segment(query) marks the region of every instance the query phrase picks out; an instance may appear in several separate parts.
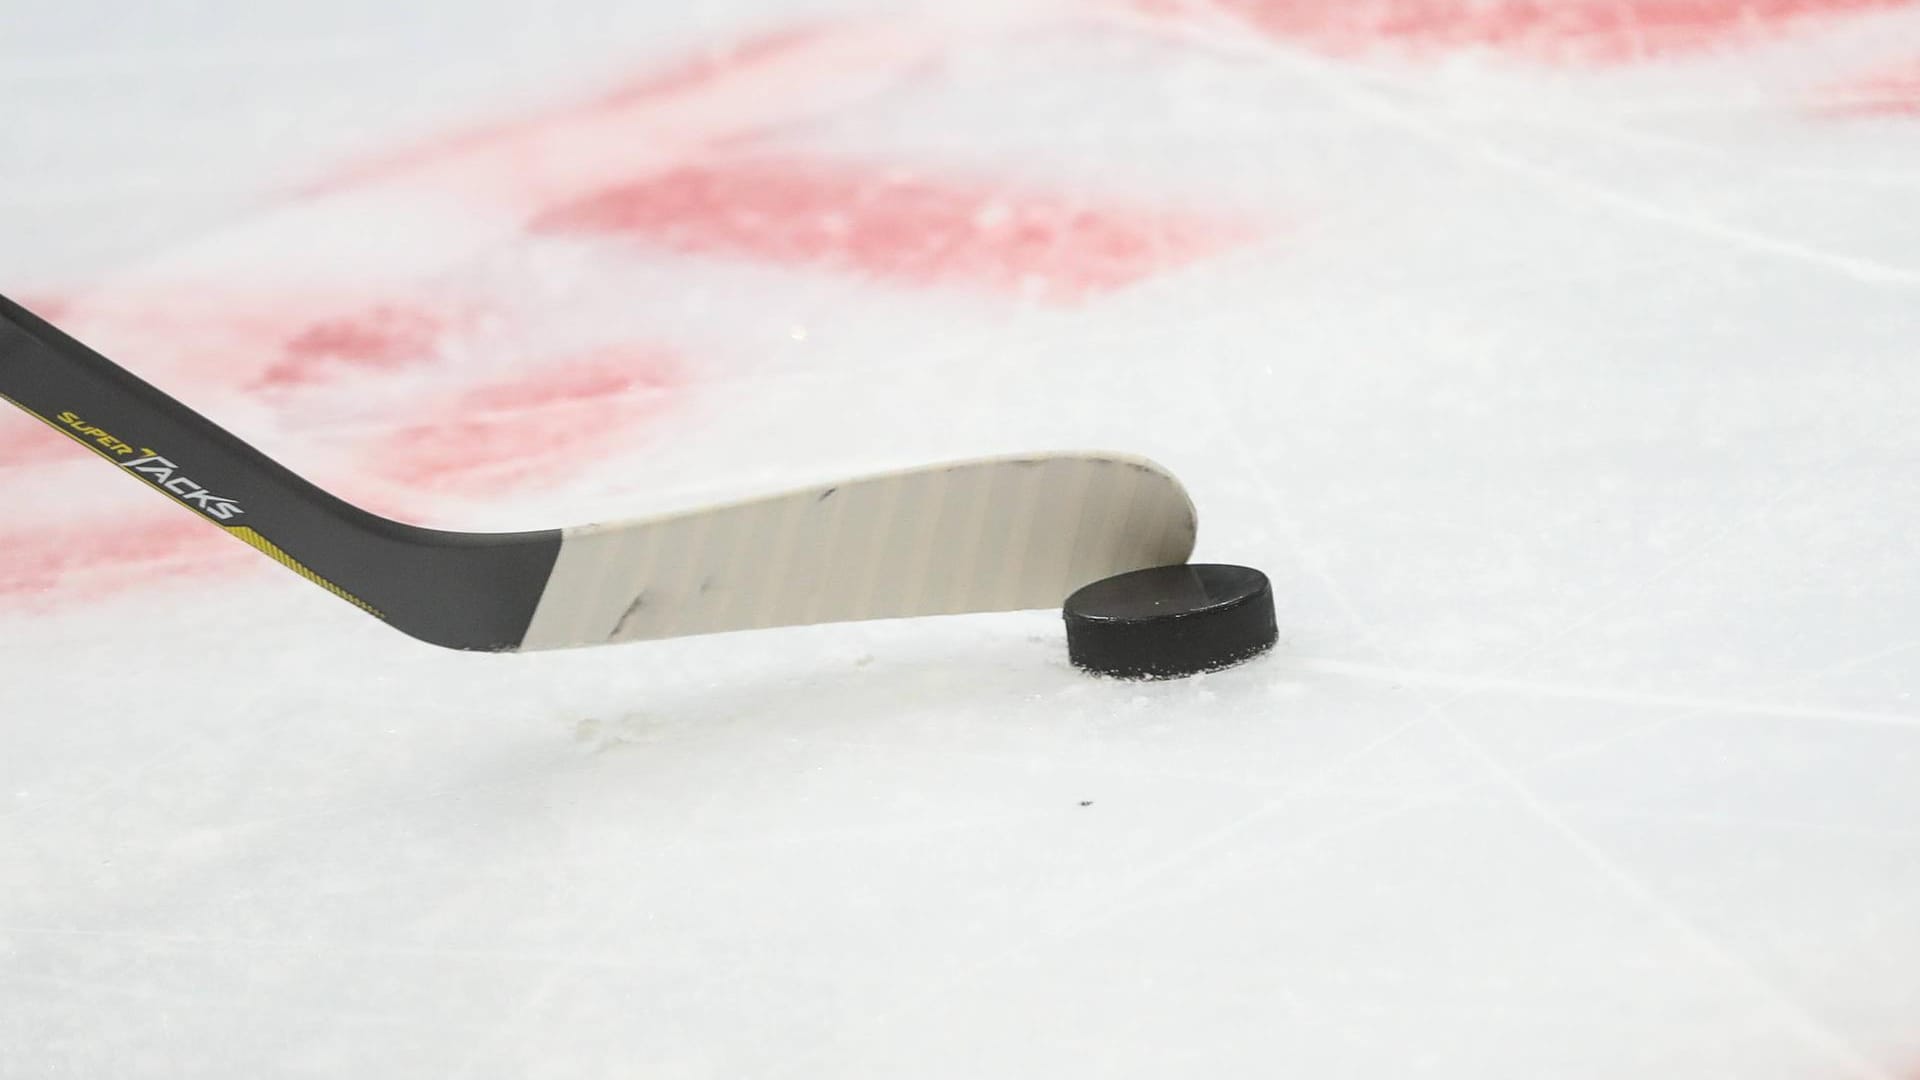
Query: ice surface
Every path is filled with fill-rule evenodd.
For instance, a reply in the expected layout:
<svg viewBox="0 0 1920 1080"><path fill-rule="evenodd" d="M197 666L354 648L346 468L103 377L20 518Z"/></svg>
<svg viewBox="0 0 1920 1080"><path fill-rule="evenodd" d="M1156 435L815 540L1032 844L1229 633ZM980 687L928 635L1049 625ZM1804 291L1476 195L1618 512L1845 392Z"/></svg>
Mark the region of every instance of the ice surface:
<svg viewBox="0 0 1920 1080"><path fill-rule="evenodd" d="M0 20L0 285L322 482L386 512L450 527L529 527L615 517L948 456L1096 445L1154 456L1187 480L1202 514L1199 558L1261 565L1276 582L1283 643L1258 663L1190 682L1133 686L1075 674L1053 612L815 628L522 658L440 654L365 619L10 415L0 429L0 1076L717 1076L1914 1077L1920 1057L1920 4L1857 0L1581 0L1571 3L1094 0L1064 5L623 4L11 5Z"/></svg>

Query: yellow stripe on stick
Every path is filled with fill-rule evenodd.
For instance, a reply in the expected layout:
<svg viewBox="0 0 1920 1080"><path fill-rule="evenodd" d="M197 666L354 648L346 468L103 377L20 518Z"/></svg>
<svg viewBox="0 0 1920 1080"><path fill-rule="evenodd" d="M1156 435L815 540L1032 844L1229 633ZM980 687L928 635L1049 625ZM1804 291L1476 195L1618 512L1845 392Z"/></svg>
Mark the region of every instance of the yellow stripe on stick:
<svg viewBox="0 0 1920 1080"><path fill-rule="evenodd" d="M384 620L385 616L375 608L315 573L283 551L249 526L223 526L226 531L303 578L376 617Z"/></svg>

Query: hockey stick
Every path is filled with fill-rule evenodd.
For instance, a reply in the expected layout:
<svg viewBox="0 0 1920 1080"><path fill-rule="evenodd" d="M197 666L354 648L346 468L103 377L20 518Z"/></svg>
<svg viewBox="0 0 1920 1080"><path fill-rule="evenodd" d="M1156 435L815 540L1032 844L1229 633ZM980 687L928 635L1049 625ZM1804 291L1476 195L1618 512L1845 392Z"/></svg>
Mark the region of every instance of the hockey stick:
<svg viewBox="0 0 1920 1080"><path fill-rule="evenodd" d="M448 648L491 651L537 650L782 625L1055 606L1081 584L1127 570L1186 561L1197 527L1192 506L1178 482L1150 461L1106 453L1058 453L942 464L648 519L523 533L464 533L420 528L368 513L326 492L6 298L0 296L0 396L315 584L419 639Z"/></svg>

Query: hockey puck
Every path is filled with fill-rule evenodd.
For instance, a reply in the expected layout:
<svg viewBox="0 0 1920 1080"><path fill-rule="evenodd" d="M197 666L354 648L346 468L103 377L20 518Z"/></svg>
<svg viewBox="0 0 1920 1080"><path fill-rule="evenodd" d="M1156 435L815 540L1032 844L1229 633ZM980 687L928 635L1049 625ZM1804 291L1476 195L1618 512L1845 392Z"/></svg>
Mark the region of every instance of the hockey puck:
<svg viewBox="0 0 1920 1080"><path fill-rule="evenodd" d="M1228 667L1263 652L1276 642L1277 630L1271 585L1264 573L1248 567L1220 564L1191 564L1156 567L1121 574L1085 585L1065 601L1064 612L1070 660L1084 670L1118 677L1152 679L1175 678Z"/></svg>

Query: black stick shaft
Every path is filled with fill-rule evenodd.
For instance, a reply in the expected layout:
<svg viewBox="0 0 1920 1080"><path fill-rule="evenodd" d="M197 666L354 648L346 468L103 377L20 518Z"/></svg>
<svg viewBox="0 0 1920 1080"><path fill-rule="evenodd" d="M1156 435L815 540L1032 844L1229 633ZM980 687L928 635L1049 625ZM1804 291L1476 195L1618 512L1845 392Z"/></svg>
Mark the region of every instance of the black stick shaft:
<svg viewBox="0 0 1920 1080"><path fill-rule="evenodd" d="M560 548L559 531L492 534L444 532L412 526L365 512L318 488L231 434L5 297L0 297L0 395L173 501L329 591L422 640L461 650L506 650L520 645ZM244 616L243 598L235 597L235 616Z"/></svg>

